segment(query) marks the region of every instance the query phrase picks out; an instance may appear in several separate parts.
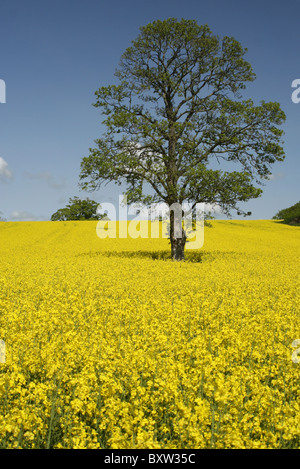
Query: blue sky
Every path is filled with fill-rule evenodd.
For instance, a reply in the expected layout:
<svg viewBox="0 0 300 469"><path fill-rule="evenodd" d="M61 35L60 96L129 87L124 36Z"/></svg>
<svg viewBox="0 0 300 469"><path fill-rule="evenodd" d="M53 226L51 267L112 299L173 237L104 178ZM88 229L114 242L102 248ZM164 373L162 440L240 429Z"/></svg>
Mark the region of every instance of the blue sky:
<svg viewBox="0 0 300 469"><path fill-rule="evenodd" d="M247 88L246 96L252 98L257 105L262 99L279 102L287 117L284 129L285 162L273 165L273 178L265 184L262 197L248 202L243 208L253 212L250 219L269 219L280 209L292 205L300 200L299 193L300 160L299 156L300 105L292 102L292 81L300 77L299 29L300 0L255 0L251 1L239 0L154 0L147 2L135 0L59 0L0 0L0 79L6 83L6 102L0 105L0 215L11 221L34 220L49 220L53 212L65 206L69 198L75 196L92 198L98 202L118 202L119 186L109 185L94 193L82 192L78 187L81 159L89 154L89 149L104 130L100 111L92 106L95 101L94 93L98 88L115 82L114 73L121 55L139 33L139 28L155 20L171 17L197 20L198 24L208 24L214 34L232 36L249 49L245 57L250 62L257 77Z"/></svg>

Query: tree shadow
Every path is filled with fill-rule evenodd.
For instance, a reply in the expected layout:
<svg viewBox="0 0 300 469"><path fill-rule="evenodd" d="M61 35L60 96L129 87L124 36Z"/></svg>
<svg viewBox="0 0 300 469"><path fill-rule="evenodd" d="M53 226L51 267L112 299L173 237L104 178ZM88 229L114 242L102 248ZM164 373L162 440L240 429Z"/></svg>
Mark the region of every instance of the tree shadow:
<svg viewBox="0 0 300 469"><path fill-rule="evenodd" d="M171 255L169 251L165 250L166 251L122 251L118 252L114 251L104 251L101 253L105 256L110 257L115 256L113 257L138 258L149 258L155 260L171 260Z"/></svg>
<svg viewBox="0 0 300 469"><path fill-rule="evenodd" d="M104 251L87 252L79 254L77 256L102 257L117 257L122 258L143 259L149 259L161 261L172 261L171 254L169 250L145 251L111 251ZM234 251L227 252L219 251L188 251L188 249L185 253L185 262L194 263L201 263L204 261L212 261L217 258L224 255L229 256L238 254Z"/></svg>
<svg viewBox="0 0 300 469"><path fill-rule="evenodd" d="M296 227L300 227L300 221L293 221L277 220L272 220L274 223L283 225Z"/></svg>

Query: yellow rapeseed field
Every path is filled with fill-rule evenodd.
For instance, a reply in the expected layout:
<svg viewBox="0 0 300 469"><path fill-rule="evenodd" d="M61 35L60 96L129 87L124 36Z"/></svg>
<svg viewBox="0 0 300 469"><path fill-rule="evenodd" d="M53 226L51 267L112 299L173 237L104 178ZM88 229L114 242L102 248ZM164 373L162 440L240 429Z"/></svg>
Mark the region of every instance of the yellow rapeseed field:
<svg viewBox="0 0 300 469"><path fill-rule="evenodd" d="M300 228L287 226L274 221L226 221L212 221L212 228L205 227L204 246L198 251L187 251L186 263L171 262L168 239L99 239L96 234L96 222L0 222L0 338L5 342L5 359L0 365L0 448L100 448L115 449L280 448L300 448L300 363L292 359L292 342L300 337L300 295L299 284Z"/></svg>

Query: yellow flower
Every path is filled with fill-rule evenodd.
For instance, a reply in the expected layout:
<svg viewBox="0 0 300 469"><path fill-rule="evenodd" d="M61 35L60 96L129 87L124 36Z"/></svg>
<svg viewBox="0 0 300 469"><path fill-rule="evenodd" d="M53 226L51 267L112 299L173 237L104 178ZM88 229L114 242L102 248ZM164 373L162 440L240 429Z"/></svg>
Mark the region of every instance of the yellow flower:
<svg viewBox="0 0 300 469"><path fill-rule="evenodd" d="M96 222L44 222L4 223L0 225L0 339L5 341L6 362L0 365L0 448L106 448L117 449L146 448L150 449L171 448L299 448L299 388L300 366L292 361L293 341L300 337L298 320L300 299L298 260L300 256L299 230L270 221L220 221L207 228L204 247L199 251L187 251L187 263L175 263L167 258L169 246L167 239L99 239L96 234Z"/></svg>

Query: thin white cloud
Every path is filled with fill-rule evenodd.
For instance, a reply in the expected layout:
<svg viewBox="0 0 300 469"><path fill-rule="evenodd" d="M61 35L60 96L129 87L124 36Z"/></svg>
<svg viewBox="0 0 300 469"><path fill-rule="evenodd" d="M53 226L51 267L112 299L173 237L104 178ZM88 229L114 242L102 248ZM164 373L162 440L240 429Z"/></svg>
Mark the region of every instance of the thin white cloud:
<svg viewBox="0 0 300 469"><path fill-rule="evenodd" d="M8 164L1 156L0 159L0 181L3 182L7 182L7 181L12 179L13 176L11 171L8 166Z"/></svg>
<svg viewBox="0 0 300 469"><path fill-rule="evenodd" d="M268 180L276 180L284 178L284 174L282 173L276 173L272 174L268 176Z"/></svg>
<svg viewBox="0 0 300 469"><path fill-rule="evenodd" d="M154 204L151 206L151 210L146 207L142 206L138 204L133 204L129 209L129 215L135 215L135 218L140 220L151 219L156 220L160 215L166 220L169 216L169 209L168 205L164 203ZM223 213L222 209L219 205L215 204L209 204L205 203L203 208L199 209L204 211L205 214L211 213L212 214L221 214ZM188 211L188 205L183 209Z"/></svg>
<svg viewBox="0 0 300 469"><path fill-rule="evenodd" d="M221 214L223 213L222 209L219 205L215 204L211 204L205 203L205 205L204 209L205 213L217 214Z"/></svg>
<svg viewBox="0 0 300 469"><path fill-rule="evenodd" d="M49 172L42 172L33 174L33 173L26 172L26 176L31 179L33 179L43 181L51 188L56 189L61 189L65 186L65 182L63 181L59 182L55 181L55 179L53 175Z"/></svg>
<svg viewBox="0 0 300 469"><path fill-rule="evenodd" d="M40 216L36 216L29 212L20 210L16 210L12 212L9 218L9 220L14 221L35 221L44 220L45 218Z"/></svg>
<svg viewBox="0 0 300 469"><path fill-rule="evenodd" d="M137 166L141 168L146 173L144 174L149 174L147 171L151 165L151 171L160 171L163 167L163 160L161 154L157 152L154 154L151 150L144 148L143 150L142 145L134 142L128 142L127 146L127 150L131 158L135 158L136 160ZM124 170L125 168L130 174L134 169L127 166L124 166Z"/></svg>

